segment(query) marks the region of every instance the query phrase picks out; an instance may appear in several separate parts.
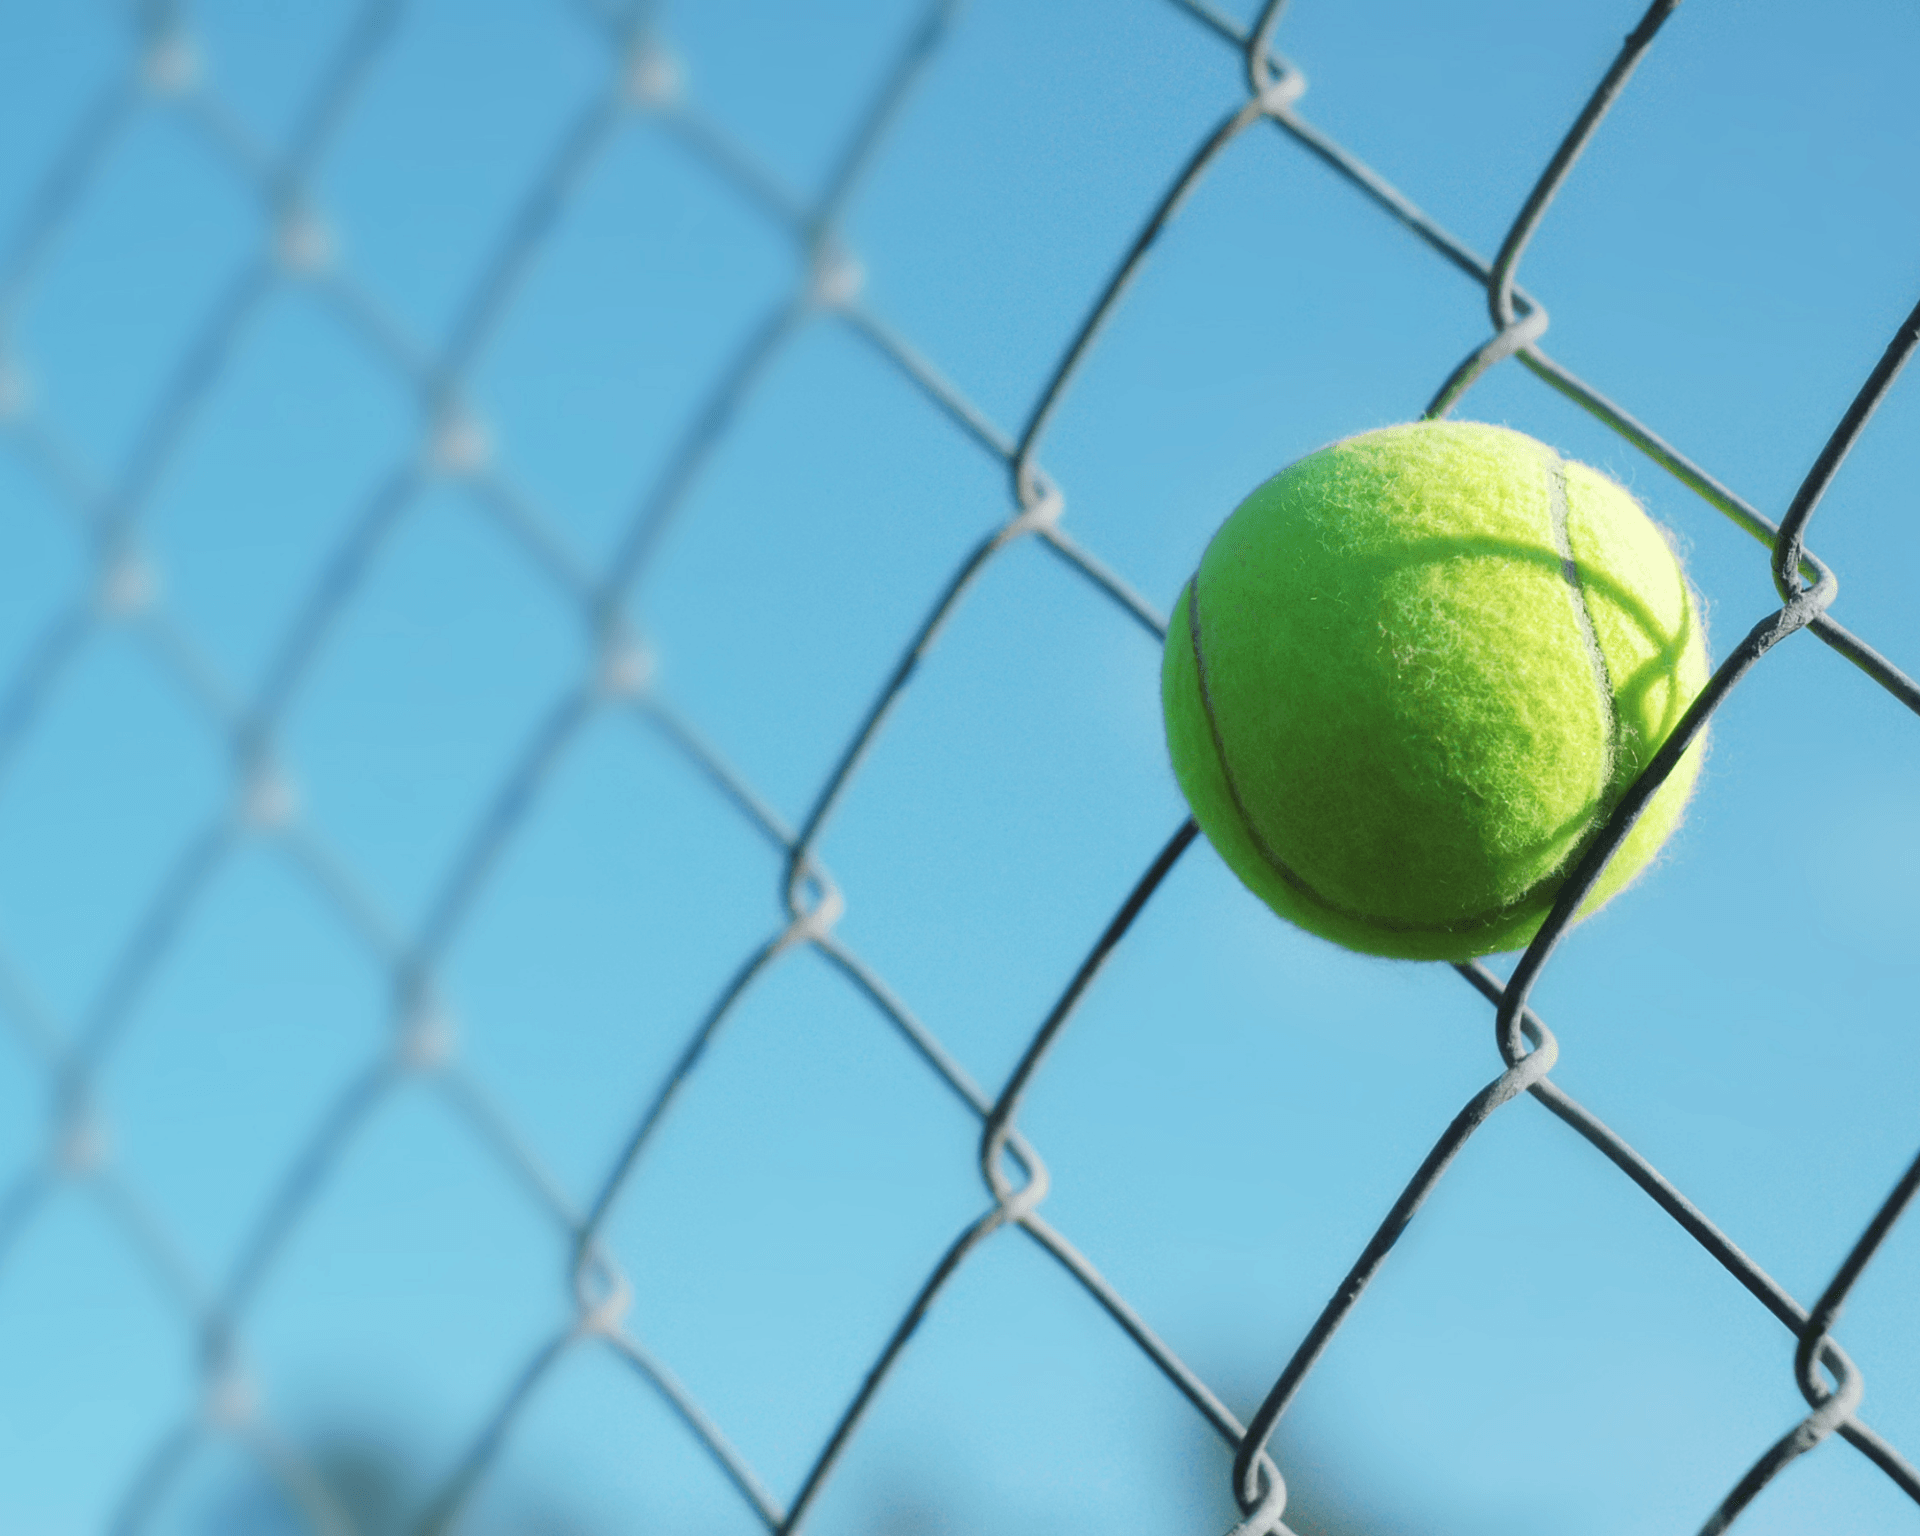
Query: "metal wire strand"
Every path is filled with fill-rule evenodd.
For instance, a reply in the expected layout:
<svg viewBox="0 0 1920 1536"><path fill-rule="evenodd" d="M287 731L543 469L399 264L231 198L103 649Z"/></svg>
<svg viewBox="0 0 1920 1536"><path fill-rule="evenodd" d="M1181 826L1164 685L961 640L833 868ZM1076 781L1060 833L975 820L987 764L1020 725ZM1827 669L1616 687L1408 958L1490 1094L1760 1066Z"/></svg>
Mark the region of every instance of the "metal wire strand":
<svg viewBox="0 0 1920 1536"><path fill-rule="evenodd" d="M530 1404L574 1350L606 1348L661 1402L761 1524L782 1536L799 1529L950 1280L1003 1229L1045 1251L1223 1445L1243 1536L1286 1534L1286 1479L1268 1445L1282 1416L1465 1141L1502 1105L1526 1094L1602 1154L1796 1339L1795 1380L1811 1411L1759 1455L1704 1527L1719 1533L1792 1461L1837 1435L1919 1502L1920 1470L1858 1416L1865 1377L1835 1337L1847 1297L1920 1190L1920 1157L1903 1173L1811 1309L1802 1306L1641 1154L1549 1077L1559 1045L1528 1002L1574 914L1643 807L1717 709L1774 647L1803 628L1917 714L1920 682L1832 616L1839 576L1805 546L1810 518L1920 340L1920 307L1898 328L1777 523L1541 347L1549 311L1517 282L1524 253L1678 0L1655 0L1602 73L1488 262L1302 113L1307 75L1278 51L1285 7L1269 0L1245 27L1205 0L1170 1L1239 63L1243 82L1161 191L1076 324L1018 431L997 422L866 296L848 229L869 177L963 22L957 0L927 0L873 81L815 194L802 197L684 87L659 6L571 0L572 20L607 56L475 264L439 345L417 338L326 237L324 162L406 18L407 0L365 0L317 71L283 147L260 144L197 65L189 13L169 3L133 8L118 71L79 112L0 244L0 447L46 490L86 569L0 676L0 781L101 637L118 629L142 649L234 768L234 800L183 838L77 1021L55 1018L12 963L0 964L0 1016L48 1096L48 1137L21 1168L0 1171L0 1268L57 1201L92 1198L199 1354L198 1398L155 1431L114 1508L112 1530L141 1531L204 1446L224 1438L261 1466L311 1532L341 1536L345 1516L273 1418L272 1391L246 1360L248 1316L294 1252L317 1193L356 1150L387 1100L413 1083L437 1096L552 1232L567 1315L494 1400L474 1405L470 1434L421 1511L416 1530L453 1530ZM1068 495L1040 464L1040 445L1161 240L1231 145L1263 122L1470 285L1495 330L1440 386L1427 411L1444 415L1487 370L1509 360L1583 410L1767 549L1782 606L1756 621L1571 869L1548 919L1505 984L1478 963L1456 968L1491 1008L1500 1071L1447 1125L1244 1427L1082 1249L1041 1214L1056 1174L1019 1128L1019 1110L1065 1029L1199 833L1190 819L1161 847L1074 970L998 1092L990 1090L836 927L850 900L823 859L827 830L959 606L1004 552L1032 536L1054 556L1049 575L1108 604L1151 646L1166 620L1124 574L1061 526ZM785 1503L625 1313L632 1294L608 1230L616 1208L746 995L778 965L811 950L971 1127L964 1146L992 1200L928 1261L925 1278ZM655 555L794 338L817 321L844 327L961 438L1008 471L1012 491L955 556L795 828L701 729L699 701L662 695L641 613ZM676 1059L636 1103L584 1211L458 1049L442 973L515 842L601 713L651 734L773 858L781 924L746 956L696 1020L662 1021L635 1006L637 1028L683 1030ZM790 244L793 279L696 393L666 458L635 495L603 561L586 560L559 531L563 522L513 475L474 410L475 374L563 222L624 135L649 134ZM467 824L417 924L397 922L299 801L284 723L429 486L448 483L581 626L583 665L541 702ZM275 1177L224 1275L203 1277L112 1149L96 1086L164 965L237 851L269 843L391 994L391 1035L343 1079ZM290 606L257 687L234 687L161 591L146 524L156 493L271 298L297 283L331 325L419 411L414 440L342 517L314 578ZM116 467L92 466L28 388L20 321L119 145L147 119L172 114L209 167L258 204L264 234L191 331Z"/></svg>

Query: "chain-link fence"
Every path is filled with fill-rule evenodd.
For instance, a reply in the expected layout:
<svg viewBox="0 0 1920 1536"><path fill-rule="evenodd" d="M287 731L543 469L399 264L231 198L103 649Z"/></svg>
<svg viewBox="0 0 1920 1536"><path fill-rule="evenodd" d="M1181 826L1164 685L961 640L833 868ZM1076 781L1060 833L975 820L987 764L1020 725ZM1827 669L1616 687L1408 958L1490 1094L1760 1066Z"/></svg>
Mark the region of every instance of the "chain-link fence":
<svg viewBox="0 0 1920 1536"><path fill-rule="evenodd" d="M1245 1536L1285 1530L1287 1486L1267 1447L1305 1379L1465 1140L1508 1100L1529 1094L1615 1165L1791 1333L1807 1416L1757 1457L1703 1529L1719 1532L1793 1459L1837 1435L1919 1502L1920 1471L1861 1417L1862 1375L1832 1334L1843 1304L1920 1184L1917 1159L1811 1305L1791 1296L1640 1154L1549 1077L1559 1046L1528 1001L1584 893L1679 754L1773 645L1805 628L1910 710L1920 711L1920 684L1830 615L1837 580L1806 543L1821 496L1920 339L1916 307L1850 404L1778 524L1542 350L1548 310L1517 284L1522 258L1575 165L1677 3L1655 0L1584 104L1489 262L1301 114L1304 76L1283 57L1280 0L1246 29L1202 0L1178 0L1196 40L1244 60L1245 83L1126 249L1025 420L1007 428L970 401L868 302L845 222L868 169L964 17L946 0L932 5L879 79L822 192L802 200L710 118L680 77L669 18L602 0L582 0L576 18L604 43L605 77L543 160L438 347L417 341L336 251L315 177L401 18L403 0L368 0L339 43L281 150L258 144L199 65L192 14L168 3L137 8L119 78L82 113L0 251L0 444L57 499L86 558L85 576L13 664L0 693L0 774L12 764L88 650L110 632L130 636L174 684L232 766L232 801L185 842L81 1017L52 1017L16 959L0 959L0 1001L53 1106L50 1135L0 1192L0 1263L58 1201L95 1200L151 1268L202 1358L201 1400L181 1406L117 1501L116 1530L140 1530L201 1446L223 1438L259 1459L315 1532L347 1532L352 1521L262 1403L248 1369L248 1320L325 1181L400 1085L426 1083L546 1209L573 1280L575 1315L534 1353L421 1516L423 1529L451 1528L562 1359L606 1351L656 1391L770 1531L802 1524L941 1291L990 1238L1015 1230L1056 1260L1230 1449ZM1491 1007L1501 1070L1445 1130L1249 1421L1244 1424L1044 1213L1049 1168L1018 1124L1023 1099L1088 988L1196 835L1191 821L1174 831L1067 984L1004 1084L981 1086L839 929L844 901L820 845L927 656L987 568L1020 543L1037 544L1154 638L1164 617L1066 529L1067 492L1044 468L1049 427L1160 237L1216 162L1244 135L1280 133L1485 294L1493 334L1436 387L1427 414L1451 413L1487 370L1508 361L1564 395L1744 530L1767 552L1781 603L1724 654L1710 685L1566 883L1550 920L1505 983L1479 963L1456 968ZM799 952L823 959L979 1122L978 1165L991 1199L942 1254L795 1488L772 1488L628 1317L629 1287L605 1229L678 1098L748 993ZM626 599L768 370L809 326L839 326L877 354L1007 478L1006 520L950 573L799 823L790 826L653 683L654 661ZM458 1055L439 972L517 831L591 723L611 714L658 734L780 859L786 920L755 946L692 1028L584 1208L577 1208ZM583 562L548 511L500 463L467 386L554 228L617 140L656 134L793 243L799 277L703 395L691 423L603 563ZM298 800L287 718L398 531L435 487L453 484L508 536L591 638L594 664L548 704L415 926L389 918ZM225 1274L200 1274L113 1155L97 1092L161 966L221 869L255 845L273 849L344 922L391 990L393 1034L313 1125ZM253 689L232 685L161 596L142 532L156 490L270 297L298 286L415 404L424 428L347 521ZM175 120L205 160L263 210L268 237L216 300L116 469L90 464L34 392L33 361L11 342L73 219L133 125L156 114Z"/></svg>

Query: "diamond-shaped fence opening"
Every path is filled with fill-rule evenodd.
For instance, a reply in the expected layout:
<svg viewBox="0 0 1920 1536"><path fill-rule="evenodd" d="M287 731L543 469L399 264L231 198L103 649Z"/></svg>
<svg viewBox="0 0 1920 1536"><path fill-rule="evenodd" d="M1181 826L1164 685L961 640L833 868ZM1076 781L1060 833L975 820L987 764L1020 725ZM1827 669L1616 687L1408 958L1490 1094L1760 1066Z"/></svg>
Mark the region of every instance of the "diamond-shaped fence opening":
<svg viewBox="0 0 1920 1536"><path fill-rule="evenodd" d="M1814 1450L1851 1521L1915 1522L1920 1375L1911 1328L1841 1344L1836 1325L1877 1255L1913 1283L1898 1225L1920 1172L1887 1157L1912 1130L1859 1111L1817 1211L1732 1132L1667 1143L1755 1221L1807 1229L1788 1287L1560 1079L1560 1043L1533 1002L1558 968L1586 981L1551 996L1594 1034L1595 968L1660 975L1660 934L1612 920L1553 966L1579 898L1688 741L1767 684L1773 737L1731 730L1723 759L1771 738L1784 758L1816 699L1845 698L1872 749L1912 762L1913 635L1848 627L1809 524L1920 339L1920 308L1838 393L1773 517L1546 348L1548 302L1520 284L1530 251L1632 206L1607 139L1684 17L1657 0L1582 84L1488 158L1483 194L1540 145L1486 259L1314 117L1312 6L1232 16L1200 0L1025 17L950 3L752 18L605 2L472 8L370 0L301 16L158 3L8 20L19 146L0 167L0 509L12 562L0 690L0 1106L0 1383L8 1529L549 1529L560 1516L515 1506L514 1478L552 1447L609 1520L940 1527L985 1465L1048 1523L1116 1523L1097 1491L1119 1460L1141 1529L1235 1521L1238 1534L1389 1526L1274 1436L1319 1366L1338 1379L1313 1410L1376 1432L1353 1466L1391 1467L1411 1412L1449 1444L1447 1373L1472 1357L1532 1415L1596 1389L1512 1336L1455 1347L1470 1292L1508 1271L1589 1281L1570 1305L1672 1363L1658 1474L1604 1444L1589 1459L1702 1506L1619 1505L1648 1529L1723 1529ZM1643 494L1678 497L1750 538L1739 602L1716 592L1714 680L1571 875L1553 918L1512 968L1349 969L1211 882L1157 754L1158 587L1191 557L1241 473L1278 442L1260 392L1387 408L1334 338L1372 334L1300 287L1345 265L1460 299L1379 297L1402 336L1376 377L1427 380L1398 414L1574 407ZM414 1393L423 1472L312 1429L347 1377L365 1402ZM1783 1102L1801 1085L1689 1017L1652 1103L1712 1104L1709 1075L1770 1072ZM1252 1048L1195 1020L1251 974L1263 994L1302 999L1299 1037ZM1703 889L1774 934L1787 969L1822 964L1783 863L1777 890ZM1868 796L1875 827L1828 886L1912 846L1911 778L1891 767ZM1565 1129L1523 1133L1532 1204L1467 1147L1527 1096ZM1912 927L1891 922L1852 998L1912 1017ZM1713 1391L1709 1315L1805 1402L1789 1412L1745 1374ZM1491 1018L1500 1070L1393 1021ZM1686 961L1738 1016L1756 991L1709 931ZM1388 1258L1430 1194L1466 1185L1426 1248ZM1333 1365L1376 1280L1385 1346ZM1767 837L1820 841L1822 813L1783 804ZM1812 1030L1823 1054L1850 1047L1843 997ZM905 1427L971 1419L979 1431L916 1446ZM1396 1375L1403 1408L1342 1409ZM834 1507L836 1471L884 1503ZM1843 253L1809 283L1853 285ZM1067 1031L1084 1005L1110 1039ZM968 96L1003 66L1005 98Z"/></svg>

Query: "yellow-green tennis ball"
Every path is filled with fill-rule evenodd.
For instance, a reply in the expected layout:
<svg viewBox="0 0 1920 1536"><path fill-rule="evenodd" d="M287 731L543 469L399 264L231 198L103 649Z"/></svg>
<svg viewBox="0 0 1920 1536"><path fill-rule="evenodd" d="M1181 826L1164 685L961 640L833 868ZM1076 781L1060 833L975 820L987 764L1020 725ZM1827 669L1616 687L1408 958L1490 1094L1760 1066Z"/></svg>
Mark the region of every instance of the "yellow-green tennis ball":
<svg viewBox="0 0 1920 1536"><path fill-rule="evenodd" d="M1307 456L1255 490L1215 535L1173 613L1162 665L1163 706L1173 769L1200 826L1238 877L1285 918L1350 948L1384 956L1452 960L1523 946L1539 928L1573 862L1706 682L1708 668L1699 606L1661 532L1620 485L1525 435L1483 423L1421 422L1361 434ZM1656 793L1580 912L1589 914L1641 872L1678 821L1699 767L1703 736Z"/></svg>

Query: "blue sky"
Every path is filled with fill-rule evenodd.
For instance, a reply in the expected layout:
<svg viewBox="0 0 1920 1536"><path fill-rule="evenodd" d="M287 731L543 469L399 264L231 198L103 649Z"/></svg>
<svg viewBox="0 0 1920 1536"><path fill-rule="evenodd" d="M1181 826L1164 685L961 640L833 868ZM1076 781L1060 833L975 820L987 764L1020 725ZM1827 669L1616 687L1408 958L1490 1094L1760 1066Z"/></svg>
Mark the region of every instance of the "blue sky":
<svg viewBox="0 0 1920 1536"><path fill-rule="evenodd" d="M1808 634L1772 652L1722 710L1690 817L1657 870L1566 942L1535 996L1562 1043L1555 1079L1619 1129L1801 1299L1814 1296L1914 1150L1920 776L1912 716ZM1149 906L1037 1078L1019 1122L1053 1174L1044 1212L1244 1418L1443 1125L1498 1068L1486 1007L1446 969L1361 959L1285 928L1198 845ZM1303 1490L1381 1533L1688 1532L1800 1411L1787 1334L1605 1162L1535 1104L1516 1102L1477 1135L1310 1381L1281 1447ZM1671 21L1531 244L1520 279L1552 312L1552 354L1776 518L1920 287L1915 15L1891 2L1832 12L1695 0ZM159 893L236 792L233 755L138 622L94 631L0 764L0 954L66 1038L86 1027L146 911L182 916L116 1031L94 1091L116 1172L208 1285L229 1274L315 1130L394 1030L393 976L281 841L242 838L188 903ZM517 206L615 68L584 7L429 0L405 7L303 187L352 282L409 342L384 350L311 280L279 283L253 310L135 510L132 536L166 616L236 699L253 696L353 520L433 429L401 357L447 345ZM634 1286L629 1323L787 1500L918 1285L986 1198L973 1160L979 1125L835 970L796 952L749 991L611 1213L607 1240ZM991 1093L1182 810L1159 738L1156 647L1133 620L1029 539L996 557L914 678L818 847L848 905L836 931ZM1224 514L1271 471L1330 439L1414 415L1488 327L1477 290L1279 132L1237 141L1188 202L1070 388L1040 450L1072 536L1164 609ZM950 573L1011 512L1005 471L838 318L816 313L785 336L621 607L662 699L790 826L799 822ZM916 86L845 208L865 303L1012 435L1144 218L1244 87L1232 52L1167 1L972 3ZM609 708L572 735L435 964L459 1059L574 1204L590 1201L666 1066L732 972L783 923L776 850L657 730ZM791 236L639 110L606 135L458 382L499 469L571 564L601 570L723 370L804 278ZM299 816L395 933L417 933L526 743L596 665L578 600L458 477L422 484L329 630L274 738ZM267 1422L295 1445L347 1430L393 1440L429 1479L448 1473L569 1306L566 1239L428 1080L397 1090L347 1141L263 1283L242 1335ZM1030 1242L1003 1232L965 1265L908 1351L809 1519L817 1530L1223 1529L1225 1450L1086 1295ZM30 404L0 431L0 674L9 698L47 628L96 582L93 548L29 449L43 429L108 485L123 482L190 346L273 235L259 198L186 99L137 106L29 276L0 265L0 340ZM1489 256L1639 8L1297 3L1278 40L1310 80L1300 111ZM68 1183L39 1204L0 1257L0 1525L37 1534L101 1530L141 1463L199 1396L194 1333L97 1197ZM903 0L779 7L715 0L661 16L686 99L796 198L816 195L919 13ZM480 1490L475 1529L543 1500L602 1530L751 1531L754 1517L636 1374L585 1350L544 1380ZM1811 544L1841 575L1836 615L1911 672L1920 664L1919 395L1892 393L1813 523ZM0 7L0 264L55 156L134 57L117 7ZM1759 544L1511 363L1476 384L1457 414L1523 428L1629 484L1685 551L1718 655L1776 602ZM351 8L224 2L189 10L205 95L271 155L287 144ZM1920 1238L1906 1226L1878 1256L1842 1321L1876 1428L1920 1455ZM1792 1467L1739 1529L1920 1531L1920 1513L1854 1451L1834 1443ZM13 995L0 1041L0 1189L30 1175L49 1140L51 1080ZM202 1530L258 1472L210 1441L154 1509L153 1530Z"/></svg>

